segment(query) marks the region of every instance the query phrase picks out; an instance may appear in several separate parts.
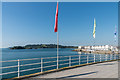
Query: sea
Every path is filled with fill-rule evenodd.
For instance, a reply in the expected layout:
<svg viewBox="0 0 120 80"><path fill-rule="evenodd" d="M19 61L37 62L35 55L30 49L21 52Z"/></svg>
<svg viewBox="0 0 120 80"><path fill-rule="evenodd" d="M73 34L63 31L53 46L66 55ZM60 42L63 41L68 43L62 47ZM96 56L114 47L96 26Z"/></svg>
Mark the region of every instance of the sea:
<svg viewBox="0 0 120 80"><path fill-rule="evenodd" d="M48 48L32 49L18 49L12 50L8 48L3 48L2 51L2 61L14 60L23 59L41 58L52 57L56 57L57 55L56 56L57 52L57 49L55 48ZM70 62L72 63L71 66L76 65L80 64L79 63L79 57L77 55L81 55L80 54L84 56L82 57L81 58L81 64L85 64L87 61L87 57L83 55L88 55L92 57L89 60L89 62L93 62L94 60L93 55L95 54L91 53L82 53L74 51L71 51L75 49L73 48L59 48L59 56L71 56L76 55L76 56L77 57L72 57L72 59L78 58L76 59L78 60L74 60ZM39 64L35 64L37 65L21 66L20 69L20 76L27 75L39 72L42 70L40 69L38 69L26 71L21 71L24 70L33 68L37 68L42 66ZM38 59L36 60L20 61L20 65L35 63L40 63L41 61L41 59ZM18 62L3 62L2 65L2 67L14 66L18 65ZM2 76L3 79L17 77L18 75L17 71L16 73L6 74ZM18 70L18 67L14 67L12 68L8 68L2 69L2 73L4 73L16 71ZM69 57L64 57L66 58L59 58L59 60L64 60L68 59L68 61L64 62L66 61L62 62L58 62L60 63L58 64L69 63ZM52 69L56 69L57 66L52 66L54 67L49 67L43 68L43 71L51 70ZM54 62L52 63L47 63L49 64L45 63L44 62L43 67L52 65L56 65L58 63ZM44 59L43 62L52 61L56 61L57 59L55 58L53 59ZM69 66L69 64L64 64L66 65L59 65L59 68L61 68ZM96 54L96 61L100 61L99 54ZM103 58L102 59L103 62L105 59L105 54L102 54ZM106 56L109 58L110 58L110 55ZM74 63L75 62L77 63Z"/></svg>

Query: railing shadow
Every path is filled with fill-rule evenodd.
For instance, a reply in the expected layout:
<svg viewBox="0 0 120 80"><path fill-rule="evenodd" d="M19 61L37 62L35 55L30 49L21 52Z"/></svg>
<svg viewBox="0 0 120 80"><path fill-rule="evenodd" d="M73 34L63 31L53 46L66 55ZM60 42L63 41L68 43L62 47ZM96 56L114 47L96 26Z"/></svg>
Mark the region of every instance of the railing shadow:
<svg viewBox="0 0 120 80"><path fill-rule="evenodd" d="M59 77L59 79L64 78L70 78L78 76L88 75L91 74L98 73L98 71L94 71L96 72L92 72L80 74L67 76L63 77Z"/></svg>
<svg viewBox="0 0 120 80"><path fill-rule="evenodd" d="M99 64L95 66L98 66L109 65L115 65L115 63L108 63L106 64Z"/></svg>

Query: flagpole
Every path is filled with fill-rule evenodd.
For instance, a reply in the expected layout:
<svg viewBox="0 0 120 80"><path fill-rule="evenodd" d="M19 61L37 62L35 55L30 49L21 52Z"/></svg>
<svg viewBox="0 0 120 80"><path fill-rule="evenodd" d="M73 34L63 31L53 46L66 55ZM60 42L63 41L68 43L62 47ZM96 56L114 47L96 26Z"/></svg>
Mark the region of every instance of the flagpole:
<svg viewBox="0 0 120 80"><path fill-rule="evenodd" d="M59 39L58 28L57 31L57 70L59 67ZM57 2L58 4L58 1Z"/></svg>
<svg viewBox="0 0 120 80"><path fill-rule="evenodd" d="M59 50L59 41L58 28L58 0L57 3L56 12L55 21L55 25L54 32L57 32L57 70L59 67L59 60L58 62L59 58L59 52L58 54Z"/></svg>
<svg viewBox="0 0 120 80"><path fill-rule="evenodd" d="M58 63L59 61L58 62L59 58L59 52L58 54L59 50L59 36L57 31L57 70L59 68L58 65L59 67Z"/></svg>
<svg viewBox="0 0 120 80"><path fill-rule="evenodd" d="M95 37L93 40L93 46L95 46Z"/></svg>

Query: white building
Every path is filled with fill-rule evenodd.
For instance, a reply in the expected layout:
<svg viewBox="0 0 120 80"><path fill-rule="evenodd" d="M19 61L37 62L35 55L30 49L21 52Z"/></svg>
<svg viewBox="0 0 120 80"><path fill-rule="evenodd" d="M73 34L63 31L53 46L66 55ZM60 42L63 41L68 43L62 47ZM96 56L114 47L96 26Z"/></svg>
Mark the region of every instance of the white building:
<svg viewBox="0 0 120 80"><path fill-rule="evenodd" d="M109 45L100 45L98 46L80 46L77 48L81 49L94 50L107 50L114 51L118 51L117 47L116 47Z"/></svg>

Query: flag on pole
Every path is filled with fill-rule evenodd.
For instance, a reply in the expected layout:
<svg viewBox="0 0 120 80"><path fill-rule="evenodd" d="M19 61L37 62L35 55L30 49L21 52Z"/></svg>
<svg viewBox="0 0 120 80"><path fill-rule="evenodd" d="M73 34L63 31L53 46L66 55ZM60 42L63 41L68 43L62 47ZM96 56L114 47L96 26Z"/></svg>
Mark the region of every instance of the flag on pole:
<svg viewBox="0 0 120 80"><path fill-rule="evenodd" d="M93 34L93 38L95 38L95 34L96 30L95 31L96 27L96 21L94 17L94 25Z"/></svg>
<svg viewBox="0 0 120 80"><path fill-rule="evenodd" d="M116 26L115 25L115 30L114 35L115 41L116 43L117 31Z"/></svg>
<svg viewBox="0 0 120 80"><path fill-rule="evenodd" d="M57 1L56 13L55 17L55 21L54 32L57 32L58 30L58 3Z"/></svg>
<svg viewBox="0 0 120 80"><path fill-rule="evenodd" d="M59 43L58 30L58 3L57 1L56 13L55 17L55 21L54 32L57 32L57 70L59 67L58 61L59 62L58 60L59 56L58 58L59 54L58 52L59 50Z"/></svg>

